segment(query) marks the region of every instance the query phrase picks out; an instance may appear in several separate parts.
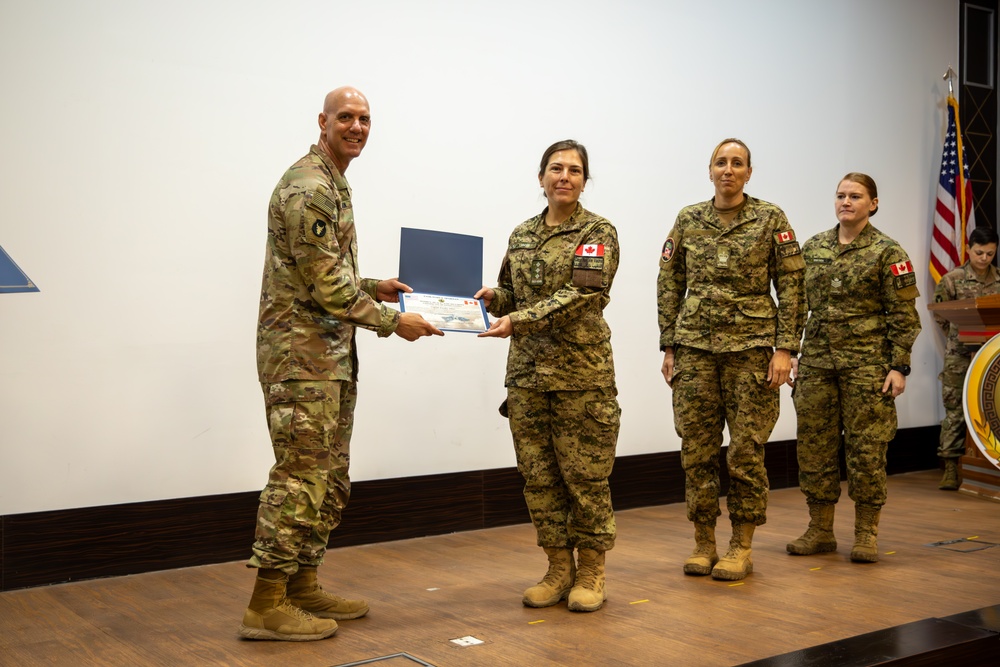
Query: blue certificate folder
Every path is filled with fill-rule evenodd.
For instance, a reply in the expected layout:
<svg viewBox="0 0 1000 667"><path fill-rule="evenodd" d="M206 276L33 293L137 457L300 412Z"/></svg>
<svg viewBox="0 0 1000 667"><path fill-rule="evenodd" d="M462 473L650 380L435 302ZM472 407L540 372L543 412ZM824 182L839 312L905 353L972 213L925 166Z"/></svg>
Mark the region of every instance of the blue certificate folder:
<svg viewBox="0 0 1000 667"><path fill-rule="evenodd" d="M483 255L483 237L401 227L400 249L399 280L408 285L416 292L453 296L471 297L482 287Z"/></svg>
<svg viewBox="0 0 1000 667"><path fill-rule="evenodd" d="M10 256L0 246L0 293L27 292L39 292L38 288L14 262Z"/></svg>
<svg viewBox="0 0 1000 667"><path fill-rule="evenodd" d="M438 303L433 312L420 311L426 319L442 330L467 331L484 331L488 326L488 316L480 299L475 310L482 316L474 324L468 317L468 305L476 303L472 296L482 287L483 255L483 237L411 228L401 228L400 247L399 280L412 288L415 294L459 298L465 302L453 311L444 301ZM407 302L416 305L416 301L400 293L400 310L407 311Z"/></svg>

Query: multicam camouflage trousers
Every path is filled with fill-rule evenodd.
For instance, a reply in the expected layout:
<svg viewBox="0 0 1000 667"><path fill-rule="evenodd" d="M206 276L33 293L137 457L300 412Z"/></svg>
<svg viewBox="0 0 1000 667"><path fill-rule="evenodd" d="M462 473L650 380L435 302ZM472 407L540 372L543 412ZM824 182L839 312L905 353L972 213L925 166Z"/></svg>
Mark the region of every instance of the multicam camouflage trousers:
<svg viewBox="0 0 1000 667"><path fill-rule="evenodd" d="M947 353L944 359L943 371L938 375L942 385L942 397L945 410L945 416L941 423L939 447L937 453L940 458L959 458L965 454L966 426L963 405L963 392L965 377L971 362L971 354Z"/></svg>
<svg viewBox="0 0 1000 667"><path fill-rule="evenodd" d="M621 411L613 388L576 391L538 391L508 386L507 410L519 470L525 481L524 496L537 536L539 547L565 547L606 551L612 549L617 534L608 481L614 463Z"/></svg>
<svg viewBox="0 0 1000 667"><path fill-rule="evenodd" d="M263 385L269 430L275 458L267 484L260 497L253 555L247 567L279 569L291 574L301 565L317 566L322 563L331 531L339 524L350 494L349 465L349 446L353 428L353 415L357 398L356 383L344 381L288 381Z"/></svg>
<svg viewBox="0 0 1000 667"><path fill-rule="evenodd" d="M728 424L730 439L726 459L730 479L727 506L732 523L765 524L768 493L768 483L764 461L764 448L779 415L779 392L768 388L767 371L772 351L763 347L738 352L714 353L680 345L676 350L672 389L676 433L682 438L681 459L684 470L688 520L698 523L715 524L720 512L719 454L723 440L723 427Z"/></svg>
<svg viewBox="0 0 1000 667"><path fill-rule="evenodd" d="M888 365L876 365L836 370L818 368L800 364L793 395L797 416L797 453L800 487L809 503L836 503L841 493L838 455L842 432L846 459L849 496L858 504L880 507L886 502L886 454L889 441L895 436L897 425L896 407L892 395L881 391L889 369Z"/></svg>

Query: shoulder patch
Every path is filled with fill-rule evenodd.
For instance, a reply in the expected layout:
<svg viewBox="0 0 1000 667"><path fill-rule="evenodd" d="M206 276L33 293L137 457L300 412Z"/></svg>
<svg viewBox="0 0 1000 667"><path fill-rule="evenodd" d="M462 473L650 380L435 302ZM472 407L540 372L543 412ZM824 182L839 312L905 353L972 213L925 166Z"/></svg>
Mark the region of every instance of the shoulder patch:
<svg viewBox="0 0 1000 667"><path fill-rule="evenodd" d="M911 262L907 260L891 265L891 269L894 276L898 277L914 273Z"/></svg>
<svg viewBox="0 0 1000 667"><path fill-rule="evenodd" d="M576 248L572 265L573 269L592 269L601 270L604 266L605 248L604 244L585 243Z"/></svg>
<svg viewBox="0 0 1000 667"><path fill-rule="evenodd" d="M793 230L789 229L783 231L775 232L774 237L775 243L780 245L790 243L796 241L796 238Z"/></svg>
<svg viewBox="0 0 1000 667"><path fill-rule="evenodd" d="M308 206L324 214L331 220L335 220L337 216L337 205L324 194L320 192L313 192L309 199Z"/></svg>
<svg viewBox="0 0 1000 667"><path fill-rule="evenodd" d="M675 247L673 237L668 237L663 245L661 253L661 257L664 262L669 262L673 256Z"/></svg>

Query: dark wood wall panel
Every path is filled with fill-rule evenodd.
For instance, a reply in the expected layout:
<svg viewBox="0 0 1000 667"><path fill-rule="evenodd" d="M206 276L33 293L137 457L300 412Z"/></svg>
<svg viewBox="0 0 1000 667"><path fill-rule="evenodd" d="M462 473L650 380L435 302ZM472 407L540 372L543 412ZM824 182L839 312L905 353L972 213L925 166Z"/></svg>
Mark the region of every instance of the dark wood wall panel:
<svg viewBox="0 0 1000 667"><path fill-rule="evenodd" d="M249 557L259 492L252 492L23 514L0 516L0 591L84 579L121 575L238 560ZM522 495L523 482L516 468L356 482L341 525L332 535L330 548L405 539L528 522ZM614 507L619 510L684 501L684 481L678 451L618 457L611 479ZM937 426L901 430L889 448L889 474L936 468ZM778 441L766 445L766 463L772 489L798 486L794 441ZM721 451L723 491L729 486Z"/></svg>

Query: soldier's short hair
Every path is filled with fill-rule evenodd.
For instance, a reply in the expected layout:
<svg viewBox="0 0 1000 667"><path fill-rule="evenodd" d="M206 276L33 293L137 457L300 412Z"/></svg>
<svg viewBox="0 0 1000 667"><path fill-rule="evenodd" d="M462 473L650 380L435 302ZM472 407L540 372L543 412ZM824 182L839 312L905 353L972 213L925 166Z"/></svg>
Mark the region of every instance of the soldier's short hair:
<svg viewBox="0 0 1000 667"><path fill-rule="evenodd" d="M976 244L981 245L997 244L1000 243L1000 237L995 230L990 227L984 226L977 226L971 233L969 237L969 247Z"/></svg>
<svg viewBox="0 0 1000 667"><path fill-rule="evenodd" d="M554 153L565 150L575 150L580 156L583 168L583 173L585 182L590 180L589 161L587 150L584 145L574 140L563 140L554 143L545 150L542 157L538 174L540 178L544 173L550 159Z"/></svg>
<svg viewBox="0 0 1000 667"><path fill-rule="evenodd" d="M850 172L841 179L838 184L847 181L853 182L861 185L865 188L872 199L877 199L878 195L877 190L877 186L873 178L866 174L859 172ZM873 217L878 211L877 203L875 209L869 213L869 217Z"/></svg>
<svg viewBox="0 0 1000 667"><path fill-rule="evenodd" d="M731 143L735 143L742 147L745 151L747 156L747 167L751 167L751 152L747 145L741 139L731 137L724 139L718 143L712 153L709 165L711 167L719 150L726 144Z"/></svg>

